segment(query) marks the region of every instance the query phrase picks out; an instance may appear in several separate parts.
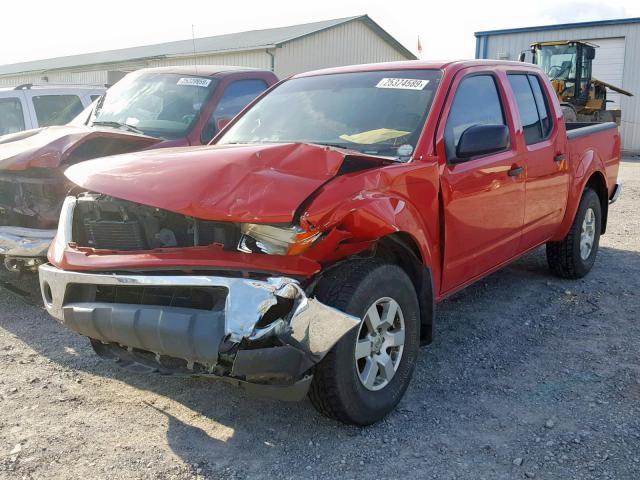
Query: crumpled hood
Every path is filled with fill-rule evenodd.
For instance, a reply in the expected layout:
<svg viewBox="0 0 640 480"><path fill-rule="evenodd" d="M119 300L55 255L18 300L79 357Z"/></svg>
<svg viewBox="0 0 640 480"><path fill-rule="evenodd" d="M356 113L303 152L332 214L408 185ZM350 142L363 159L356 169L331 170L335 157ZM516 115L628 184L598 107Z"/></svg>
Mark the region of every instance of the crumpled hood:
<svg viewBox="0 0 640 480"><path fill-rule="evenodd" d="M338 149L308 144L289 144L263 145L229 145L179 148L140 152L83 162L68 169L64 174L74 183L91 191L201 219L246 222L290 223L299 205L317 189L337 174L347 157L356 157L373 166L385 163L383 159L356 154L352 155Z"/></svg>
<svg viewBox="0 0 640 480"><path fill-rule="evenodd" d="M97 153L86 158L104 157L109 149L113 149L118 153L146 148L159 142L161 139L114 129L72 125L63 125L29 130L0 137L0 170L25 170L29 168L54 168L59 166L78 148L83 145L88 146L88 142L94 142L89 151ZM108 140L113 140L111 146Z"/></svg>

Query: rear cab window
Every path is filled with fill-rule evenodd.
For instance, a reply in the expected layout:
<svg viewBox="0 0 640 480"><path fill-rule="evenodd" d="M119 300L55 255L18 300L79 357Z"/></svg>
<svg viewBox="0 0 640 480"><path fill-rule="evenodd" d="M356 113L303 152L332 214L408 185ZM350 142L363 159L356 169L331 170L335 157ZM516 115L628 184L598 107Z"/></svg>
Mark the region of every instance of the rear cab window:
<svg viewBox="0 0 640 480"><path fill-rule="evenodd" d="M448 161L455 161L457 157L457 150L460 139L464 131L470 127L478 125L507 125L505 118L503 106L495 78L489 74L473 74L463 79L458 85L445 128L444 137L446 154Z"/></svg>
<svg viewBox="0 0 640 480"><path fill-rule="evenodd" d="M535 75L519 73L517 74L508 74L509 83L515 96L520 118L524 133L526 145L531 145L542 141L548 138L551 133L553 126L549 109L549 104L542 90L539 78Z"/></svg>
<svg viewBox="0 0 640 480"><path fill-rule="evenodd" d="M79 114L84 108L79 96L70 94L68 95L34 95L32 98L33 105L39 127L43 127L55 125L62 125L67 123Z"/></svg>
<svg viewBox="0 0 640 480"><path fill-rule="evenodd" d="M8 134L15 133L25 130L25 121L23 108L20 98L16 97L9 97L5 98L0 98L0 136Z"/></svg>

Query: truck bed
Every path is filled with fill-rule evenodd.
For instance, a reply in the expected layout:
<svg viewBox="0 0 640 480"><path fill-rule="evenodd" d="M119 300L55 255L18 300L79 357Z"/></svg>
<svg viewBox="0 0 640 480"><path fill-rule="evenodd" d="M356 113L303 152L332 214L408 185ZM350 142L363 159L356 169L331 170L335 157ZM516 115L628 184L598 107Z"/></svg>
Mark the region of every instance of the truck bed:
<svg viewBox="0 0 640 480"><path fill-rule="evenodd" d="M613 193L618 172L619 162L620 136L617 130L617 124L613 122L600 123L584 122L571 122L566 124L567 135L572 162L581 162L590 156L590 152L593 152L603 160L606 172L607 182L610 198ZM613 142L611 130L615 130Z"/></svg>
<svg viewBox="0 0 640 480"><path fill-rule="evenodd" d="M567 135L569 139L575 138L613 128L617 128L617 124L614 122L607 122L603 123L593 122L565 122L566 127Z"/></svg>

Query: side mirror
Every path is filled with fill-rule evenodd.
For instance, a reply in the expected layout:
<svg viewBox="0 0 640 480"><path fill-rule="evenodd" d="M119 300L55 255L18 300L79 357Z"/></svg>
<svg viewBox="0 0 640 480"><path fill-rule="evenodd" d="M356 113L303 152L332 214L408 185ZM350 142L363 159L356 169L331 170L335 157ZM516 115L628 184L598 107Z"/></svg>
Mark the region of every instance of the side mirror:
<svg viewBox="0 0 640 480"><path fill-rule="evenodd" d="M502 151L509 147L509 131L507 126L503 125L473 125L465 130L462 134L458 143L456 154L458 161L463 161L472 157Z"/></svg>
<svg viewBox="0 0 640 480"><path fill-rule="evenodd" d="M586 58L589 60L594 60L595 58L595 48L589 46L584 48L586 48Z"/></svg>
<svg viewBox="0 0 640 480"><path fill-rule="evenodd" d="M525 62L525 60L526 52L524 51L520 53L518 59L519 62Z"/></svg>

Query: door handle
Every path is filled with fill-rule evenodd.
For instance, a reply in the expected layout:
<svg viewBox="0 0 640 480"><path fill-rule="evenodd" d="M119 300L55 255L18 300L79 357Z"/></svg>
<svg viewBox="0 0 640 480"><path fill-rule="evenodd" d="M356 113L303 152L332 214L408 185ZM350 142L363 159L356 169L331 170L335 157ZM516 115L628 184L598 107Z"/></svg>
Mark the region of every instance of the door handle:
<svg viewBox="0 0 640 480"><path fill-rule="evenodd" d="M558 155L554 156L554 161L556 162L560 162L564 160L565 159L565 155L561 153L562 154L556 154Z"/></svg>
<svg viewBox="0 0 640 480"><path fill-rule="evenodd" d="M507 171L508 175L509 176L514 177L516 176L520 176L523 172L524 174L524 167L514 167Z"/></svg>

